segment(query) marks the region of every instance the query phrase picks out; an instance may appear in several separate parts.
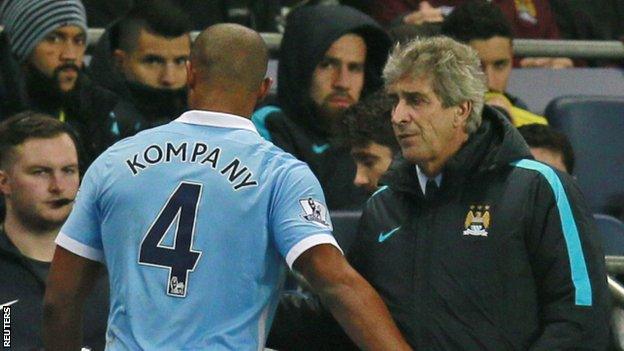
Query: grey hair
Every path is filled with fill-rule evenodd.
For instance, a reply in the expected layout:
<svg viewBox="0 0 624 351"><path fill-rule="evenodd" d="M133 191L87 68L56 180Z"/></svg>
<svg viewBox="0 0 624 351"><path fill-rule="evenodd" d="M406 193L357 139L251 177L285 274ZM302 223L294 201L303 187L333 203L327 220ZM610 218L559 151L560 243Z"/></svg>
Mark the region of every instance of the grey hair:
<svg viewBox="0 0 624 351"><path fill-rule="evenodd" d="M474 133L480 126L485 94L487 90L487 82L477 54L472 48L447 37L440 36L421 39L417 38L403 45L398 45L393 49L383 70L383 77L387 88L407 76L416 79L423 77L431 78L433 91L442 102L442 106L446 108L456 106L465 101L472 102L472 109L466 123L465 130L468 134Z"/></svg>

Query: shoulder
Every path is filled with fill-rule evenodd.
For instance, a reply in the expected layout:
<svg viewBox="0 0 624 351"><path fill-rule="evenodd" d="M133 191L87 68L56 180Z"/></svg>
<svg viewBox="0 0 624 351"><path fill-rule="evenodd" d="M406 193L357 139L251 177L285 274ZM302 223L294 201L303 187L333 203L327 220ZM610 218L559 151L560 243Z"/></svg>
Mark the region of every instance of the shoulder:
<svg viewBox="0 0 624 351"><path fill-rule="evenodd" d="M511 180L519 191L527 192L534 195L538 201L548 200L553 202L559 206L571 202L580 201L582 197L581 193L574 179L568 174L543 163L534 160L526 159L511 162L513 169L510 175Z"/></svg>
<svg viewBox="0 0 624 351"><path fill-rule="evenodd" d="M273 137L272 133L274 133L276 129L281 129L279 125L284 125L288 123L288 119L282 109L273 105L267 105L257 110L252 114L251 119L261 136L267 140L272 141Z"/></svg>

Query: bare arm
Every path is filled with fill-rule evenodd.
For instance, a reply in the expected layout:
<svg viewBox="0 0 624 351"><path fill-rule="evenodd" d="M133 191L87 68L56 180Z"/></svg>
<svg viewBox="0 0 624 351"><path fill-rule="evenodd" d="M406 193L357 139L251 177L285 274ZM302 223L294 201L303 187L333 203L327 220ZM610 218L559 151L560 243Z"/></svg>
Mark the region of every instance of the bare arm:
<svg viewBox="0 0 624 351"><path fill-rule="evenodd" d="M49 351L62 350L80 350L82 337L82 313L84 302L99 274L100 264L72 253L61 247L57 246L50 270L44 299L43 318L43 337L45 349Z"/></svg>
<svg viewBox="0 0 624 351"><path fill-rule="evenodd" d="M357 345L364 350L411 350L393 321L384 303L376 292L347 262L341 253L334 247L330 245L318 245L304 252L294 263L294 268L303 274L326 306Z"/></svg>

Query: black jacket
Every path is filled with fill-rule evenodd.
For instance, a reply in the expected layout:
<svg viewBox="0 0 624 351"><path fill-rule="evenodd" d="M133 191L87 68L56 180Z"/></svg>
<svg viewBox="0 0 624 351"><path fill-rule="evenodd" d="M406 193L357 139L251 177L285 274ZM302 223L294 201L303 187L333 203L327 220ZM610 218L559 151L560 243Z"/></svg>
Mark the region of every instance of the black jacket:
<svg viewBox="0 0 624 351"><path fill-rule="evenodd" d="M321 123L309 94L310 83L314 70L333 42L349 32L361 35L366 42L367 50L363 96L381 87L381 71L387 57L390 42L385 32L369 17L354 9L344 6L310 6L298 8L289 14L281 46L278 69L278 108L271 106L259 110L252 118L262 135L276 145L308 164L319 180L324 190L328 206L331 210L353 208L358 208L365 200L365 192L355 187L352 182L355 175L355 165L347 148L338 146L333 141L328 127Z"/></svg>
<svg viewBox="0 0 624 351"><path fill-rule="evenodd" d="M3 229L0 229L0 305L16 300L11 306L11 350L43 350L43 344L41 335L42 313L42 308L47 276L49 265L43 262L36 264L43 267L38 270L32 261L23 256L8 238ZM84 311L83 330L83 345L88 346L95 350L104 350L108 311L108 289L107 274L102 274L86 302Z"/></svg>
<svg viewBox="0 0 624 351"><path fill-rule="evenodd" d="M438 350L604 350L608 340L609 298L607 290L603 253L592 217L575 183L569 176L530 159L529 151L521 136L498 111L485 106L483 124L445 167L440 188L432 200L425 200L419 185L415 166L403 160L395 161L385 178L388 186L379 191L368 201L361 220L357 239L350 253L350 262L381 294L403 334L415 349Z"/></svg>
<svg viewBox="0 0 624 351"><path fill-rule="evenodd" d="M73 127L79 137L81 153L81 161L83 169L109 146L119 139L119 130L116 114L118 106L118 97L110 91L94 84L82 71L77 82L78 87L75 92L64 101L49 90L45 84L34 84L35 88L28 88L24 71L10 53L5 35L3 33L0 37L0 53L4 53L0 58L0 121L25 110L31 110L60 118L62 113L66 122Z"/></svg>

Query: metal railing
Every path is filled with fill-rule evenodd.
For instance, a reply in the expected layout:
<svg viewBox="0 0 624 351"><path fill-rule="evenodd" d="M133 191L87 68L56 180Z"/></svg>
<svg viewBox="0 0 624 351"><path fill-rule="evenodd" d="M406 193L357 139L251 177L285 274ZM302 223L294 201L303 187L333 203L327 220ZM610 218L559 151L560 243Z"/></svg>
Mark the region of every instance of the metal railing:
<svg viewBox="0 0 624 351"><path fill-rule="evenodd" d="M514 53L519 56L526 56L565 57L591 59L624 59L624 44L618 41L600 41L578 40L547 40L525 39L514 39L513 42ZM277 33L260 33L271 51L276 52L279 48L283 34ZM89 45L94 45L100 37L104 31L102 28L90 28L88 32L88 41ZM199 32L195 31L191 34L193 39L197 36Z"/></svg>
<svg viewBox="0 0 624 351"><path fill-rule="evenodd" d="M609 274L607 278L609 289L614 299L615 303L624 308L624 285L612 277L615 275L619 275L624 274L624 256L605 256L606 269Z"/></svg>

